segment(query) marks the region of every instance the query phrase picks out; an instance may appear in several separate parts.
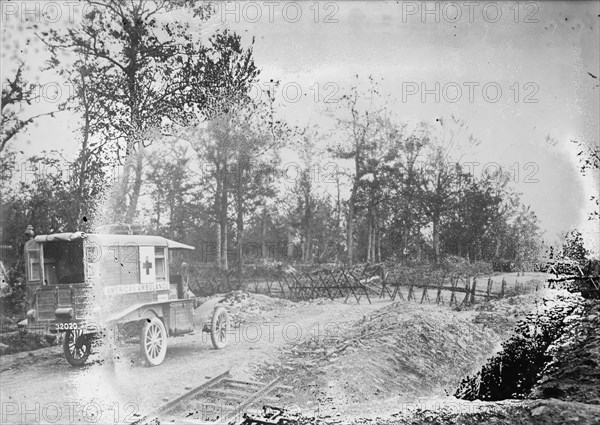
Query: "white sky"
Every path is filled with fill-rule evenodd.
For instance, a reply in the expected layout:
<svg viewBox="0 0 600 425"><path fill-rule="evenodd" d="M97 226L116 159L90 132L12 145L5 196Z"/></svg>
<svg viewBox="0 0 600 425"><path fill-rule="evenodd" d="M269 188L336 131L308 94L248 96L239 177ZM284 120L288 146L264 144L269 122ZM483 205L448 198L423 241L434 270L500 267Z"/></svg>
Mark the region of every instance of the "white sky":
<svg viewBox="0 0 600 425"><path fill-rule="evenodd" d="M206 36L216 28L226 26L244 35L246 41L255 36L255 61L262 70L262 81L274 79L288 85L288 99L281 99L286 118L294 124L331 124L323 115L329 105L323 101L327 94L333 99L352 81L354 73L364 78L371 74L382 79L383 92L389 93L392 111L401 120L434 122L435 118L456 115L467 122L471 132L482 142L463 159L480 163L476 172L491 162L519 170L515 185L540 218L547 240L552 241L559 231L577 228L584 230L588 247L598 252L599 223L585 220L593 206L588 197L599 193L598 176L584 178L579 174L575 148L568 140L574 139L598 144L600 107L600 82L587 74L600 75L599 55L600 47L599 20L600 6L598 2L458 3L462 15L455 21L456 9L442 3L404 2L258 2L228 4L226 14L222 8L201 30ZM30 77L39 76L40 84L61 81L50 72L40 73L39 67L45 55L44 47L35 43L20 52L31 31L14 31L23 19L23 11L2 1L2 81L13 63L15 53L30 64ZM12 146L31 154L46 149L64 149L68 155L76 149L73 118L65 114L54 119L46 118L15 139ZM432 93L421 99L422 85L435 93L436 81L439 85L439 102ZM31 109L31 113L47 109L53 105L44 101ZM65 19L69 10L68 2L42 2L60 5ZM502 90L497 102L486 101L485 95L495 97L495 86ZM545 142L547 134L559 141L554 147ZM423 16L422 11L439 9L439 23L434 13ZM462 96L453 104L457 86L462 89ZM298 88L303 92L300 100L292 102ZM524 103L527 94L537 103ZM469 84L473 87L473 99L469 99ZM494 23L497 10L502 14ZM482 89L487 83L489 88L485 94ZM315 101L316 90L322 98ZM406 91L417 88L415 95ZM255 19L260 10L261 20Z"/></svg>

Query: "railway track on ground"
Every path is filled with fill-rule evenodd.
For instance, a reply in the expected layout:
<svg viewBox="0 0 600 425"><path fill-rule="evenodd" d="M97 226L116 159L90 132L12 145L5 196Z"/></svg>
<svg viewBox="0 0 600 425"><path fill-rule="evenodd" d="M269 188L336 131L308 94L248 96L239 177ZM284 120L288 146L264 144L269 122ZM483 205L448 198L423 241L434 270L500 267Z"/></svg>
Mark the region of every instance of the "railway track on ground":
<svg viewBox="0 0 600 425"><path fill-rule="evenodd" d="M131 425L156 424L160 423L193 424L237 424L243 421L246 413L262 410L264 405L280 406L292 397L292 388L281 384L281 376L266 383L233 379L228 371L210 379L201 385L168 402L146 415L135 420Z"/></svg>

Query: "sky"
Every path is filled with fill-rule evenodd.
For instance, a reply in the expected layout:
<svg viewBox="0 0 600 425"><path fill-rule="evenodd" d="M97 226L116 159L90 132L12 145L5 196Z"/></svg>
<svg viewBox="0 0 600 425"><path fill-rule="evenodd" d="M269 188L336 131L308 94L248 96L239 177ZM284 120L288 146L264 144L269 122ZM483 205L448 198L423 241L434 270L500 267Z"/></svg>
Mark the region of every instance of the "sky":
<svg viewBox="0 0 600 425"><path fill-rule="evenodd" d="M435 123L436 119L455 116L463 120L480 143L466 151L460 160L477 174L487 167L503 166L513 173L514 186L539 217L547 241L553 242L560 232L576 228L583 230L587 247L598 253L599 222L588 222L587 217L594 207L588 198L599 193L598 175L581 176L573 139L592 145L599 141L600 94L599 79L589 75L600 76L600 37L599 28L600 2L460 2L448 4L440 2L326 1L318 2L258 2L221 3L209 22L190 21L189 14L181 13L164 18L188 20L205 38L219 28L228 28L239 33L248 45L254 37L254 60L261 69L261 81L280 80L279 110L292 124L331 127L328 111L336 107L335 101L357 74L362 82L371 74L378 80L397 121ZM34 42L23 50L24 40L33 34L23 23L23 11L2 1L2 81L17 56L27 61L31 78L38 78L41 86L61 83L53 73L38 71L46 53L44 47ZM13 147L29 153L38 153L43 149L64 149L67 155L76 149L74 117L63 114L53 119L43 119L13 141ZM66 2L40 2L42 6L55 3L62 12L60 25L78 22L78 9ZM33 113L51 108L53 103L41 102L27 112Z"/></svg>

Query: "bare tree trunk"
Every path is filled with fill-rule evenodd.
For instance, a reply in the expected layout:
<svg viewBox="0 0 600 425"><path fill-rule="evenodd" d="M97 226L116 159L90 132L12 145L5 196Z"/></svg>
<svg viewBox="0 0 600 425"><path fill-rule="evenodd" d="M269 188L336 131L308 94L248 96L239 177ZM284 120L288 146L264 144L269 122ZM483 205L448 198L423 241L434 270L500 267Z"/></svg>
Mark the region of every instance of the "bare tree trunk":
<svg viewBox="0 0 600 425"><path fill-rule="evenodd" d="M312 232L309 228L307 239L308 247L307 253L308 257L308 261L309 263L313 263L313 252L314 248L313 245Z"/></svg>
<svg viewBox="0 0 600 425"><path fill-rule="evenodd" d="M371 229L370 231L371 235L370 246L370 263L376 263L376 251L377 231L376 220L377 222L376 214L373 206L371 209L372 211L370 215L371 216L370 220L371 224L370 225Z"/></svg>
<svg viewBox="0 0 600 425"><path fill-rule="evenodd" d="M90 106L88 101L86 80L84 74L80 70L82 85L81 96L84 109L84 125L82 129L82 141L81 158L78 193L77 214L76 216L78 223L81 219L83 209L81 204L86 201L84 199L85 182L87 167L87 162L89 158L88 147L90 123Z"/></svg>
<svg viewBox="0 0 600 425"><path fill-rule="evenodd" d="M440 259L439 234L439 218L436 214L433 219L433 240L435 259L435 263L439 265Z"/></svg>
<svg viewBox="0 0 600 425"><path fill-rule="evenodd" d="M349 200L348 214L347 221L347 255L348 265L352 265L353 259L353 250L354 216L354 202L356 190L354 186Z"/></svg>
<svg viewBox="0 0 600 425"><path fill-rule="evenodd" d="M243 234L244 230L243 221L244 214L243 207L243 199L242 176L243 171L241 161L238 161L237 168L237 187L236 208L237 216L236 221L237 245L236 249L237 261L237 268L238 280L241 280L243 260L242 256L243 254Z"/></svg>
<svg viewBox="0 0 600 425"><path fill-rule="evenodd" d="M266 238L267 216L267 211L266 206L263 210L263 213L261 223L261 253L263 261L266 261L268 256L267 248L266 243Z"/></svg>
<svg viewBox="0 0 600 425"><path fill-rule="evenodd" d="M372 249L371 256L371 260L374 264L375 263L377 262L376 258L376 254L377 232L377 219L375 214L373 214L372 221L372 236L371 247L372 245L371 251Z"/></svg>
<svg viewBox="0 0 600 425"><path fill-rule="evenodd" d="M174 232L175 210L175 200L173 196L168 194L167 198L169 211L169 236L170 238L174 238Z"/></svg>
<svg viewBox="0 0 600 425"><path fill-rule="evenodd" d="M159 191L157 198L157 204L156 209L157 207L157 215L156 234L158 235L160 230L161 210L161 194Z"/></svg>
<svg viewBox="0 0 600 425"><path fill-rule="evenodd" d="M290 262L293 258L293 253L294 249L293 242L293 236L291 226L289 226L287 232L288 233L287 238L287 256Z"/></svg>
<svg viewBox="0 0 600 425"><path fill-rule="evenodd" d="M222 188L221 201L220 215L221 237L221 268L224 270L228 270L228 260L227 255L228 247L228 222L227 218L228 200L228 175L227 177L228 169L226 163L223 168Z"/></svg>
<svg viewBox="0 0 600 425"><path fill-rule="evenodd" d="M369 205L369 210L367 214L367 245L366 243L367 250L366 261L368 262L372 262L372 256L371 258L372 250L372 237L373 239L372 230L373 226L372 225L372 220L371 209Z"/></svg>
<svg viewBox="0 0 600 425"><path fill-rule="evenodd" d="M341 226L341 207L340 184L340 180L339 173L336 173L336 180L337 198L336 203L337 207L336 216L336 231L339 231L340 235L342 233L340 228ZM341 243L343 239L336 237L335 244L335 262L338 263L339 261L339 250Z"/></svg>
<svg viewBox="0 0 600 425"><path fill-rule="evenodd" d="M138 202L142 184L143 151L141 148L134 154L136 156L134 169L135 173L134 180L130 196L130 200L125 218L126 223L133 223L137 209Z"/></svg>
<svg viewBox="0 0 600 425"><path fill-rule="evenodd" d="M116 187L113 187L111 199L113 208L110 211L112 218L105 224L112 223L123 222L127 206L127 194L129 190L131 178L130 173L130 161L125 164L122 177L118 181Z"/></svg>
<svg viewBox="0 0 600 425"><path fill-rule="evenodd" d="M377 231L377 235L376 252L377 262L380 263L381 263L381 236L382 236L380 231L378 229Z"/></svg>
<svg viewBox="0 0 600 425"><path fill-rule="evenodd" d="M215 242L216 240L216 258L215 262L218 267L221 267L222 258L221 245L222 240L221 225L221 213L220 206L222 194L222 177L220 173L220 164L217 164L216 169L216 174L217 184L215 196L214 201L214 214L216 225Z"/></svg>
<svg viewBox="0 0 600 425"><path fill-rule="evenodd" d="M305 205L304 212L303 247L303 262L307 263L311 262L311 242L312 237L311 233L312 219L312 213L311 196L310 191L311 189L309 180L309 185L306 189L304 199Z"/></svg>
<svg viewBox="0 0 600 425"><path fill-rule="evenodd" d="M217 223L215 231L215 237L216 245L215 252L216 256L215 263L219 268L221 265L221 227L220 223Z"/></svg>

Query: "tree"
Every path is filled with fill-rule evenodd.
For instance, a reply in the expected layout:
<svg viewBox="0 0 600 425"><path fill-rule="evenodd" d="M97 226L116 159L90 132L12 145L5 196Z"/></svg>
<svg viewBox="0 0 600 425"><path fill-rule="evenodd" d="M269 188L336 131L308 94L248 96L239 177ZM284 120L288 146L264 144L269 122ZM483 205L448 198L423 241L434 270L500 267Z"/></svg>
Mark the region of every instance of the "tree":
<svg viewBox="0 0 600 425"><path fill-rule="evenodd" d="M432 225L432 240L435 262L439 263L441 259L440 240L441 223L443 219L455 209L458 204L456 186L460 175L459 168L455 165L449 163L443 148L438 146L431 151L428 162L425 168L425 178L423 181L423 196L422 200L425 213Z"/></svg>
<svg viewBox="0 0 600 425"><path fill-rule="evenodd" d="M595 174L596 182L597 184L600 177L599 173L600 167L600 145L598 144L592 146L584 143L573 140L573 143L577 144L579 151L577 155L580 162L580 170L583 176L585 175L590 171ZM600 219L600 196L591 196L591 200L595 203L596 209L590 213L589 218L591 220L596 220Z"/></svg>
<svg viewBox="0 0 600 425"><path fill-rule="evenodd" d="M183 241L188 239L188 230L194 223L193 218L196 207L194 189L196 185L190 175L190 169L191 157L188 151L190 146L180 143L162 143L152 152L147 154L148 166L145 181L147 181L151 191L153 217L150 222L154 233L170 238Z"/></svg>
<svg viewBox="0 0 600 425"><path fill-rule="evenodd" d="M583 238L581 232L575 229L567 232L563 235L564 241L562 244L561 253L560 257L566 259L574 260L582 264L585 262L589 253L587 249L584 247L584 243Z"/></svg>
<svg viewBox="0 0 600 425"><path fill-rule="evenodd" d="M228 269L227 251L229 230L228 221L228 212L230 204L230 194L236 182L235 174L240 173L248 159L244 150L248 145L242 128L249 124L244 120L252 115L253 106L250 91L260 72L254 63L252 46L247 47L243 45L240 36L225 30L210 37L208 47L190 65L190 75L194 83L188 97L189 103L196 114L195 122L178 130L192 145L203 168L204 181L213 192L213 219L217 224L215 233L217 250L217 260L223 269ZM236 165L233 182L231 177L233 165ZM195 79L201 77L201 83Z"/></svg>
<svg viewBox="0 0 600 425"><path fill-rule="evenodd" d="M29 125L39 118L45 116L53 116L58 111L47 112L38 114L24 118L22 112L23 105L29 105L41 97L36 92L36 88L34 84L27 82L23 76L24 63L20 63L13 78L6 78L2 85L1 105L0 138L0 153L4 150L8 142L15 136Z"/></svg>
<svg viewBox="0 0 600 425"><path fill-rule="evenodd" d="M380 95L378 85L371 75L368 80L368 86L365 91L360 88L357 74L356 81L341 98L338 105L337 127L346 139L345 146L339 146L332 148L333 155L340 159L349 159L353 161L352 179L351 190L346 217L347 229L346 235L347 239L347 264L352 264L354 256L355 222L359 188L363 177L368 173L365 166L367 157L377 132L382 128L376 124L380 123L386 108L378 104Z"/></svg>
<svg viewBox="0 0 600 425"><path fill-rule="evenodd" d="M391 143L382 161L385 165L383 178L386 183L385 194L384 227L388 229L387 236L387 253L398 260L402 260L408 255L420 258L421 240L421 229L427 224L428 220L423 209L424 168L426 149L430 142L427 127L422 123L408 134L405 125L395 131L399 134Z"/></svg>
<svg viewBox="0 0 600 425"><path fill-rule="evenodd" d="M451 253L472 260L478 260L487 259L484 253L484 245L491 225L496 215L501 198L494 194L488 180L479 181L473 178L463 187L459 187L459 198L457 207L442 226L441 239L447 253ZM469 176L459 170L458 172L463 174L462 180Z"/></svg>
<svg viewBox="0 0 600 425"><path fill-rule="evenodd" d="M103 111L93 118L92 130L114 144L114 149L120 160L124 156L126 167L134 170L132 185L125 181L121 186L128 189L128 193L119 193L123 197L129 195L124 221L132 222L136 212L142 181L143 155L133 155L137 151L151 143L153 132L164 125L164 120L178 121L187 117L185 105L185 91L189 89L190 75L189 65L190 57L202 50L193 39L188 25L176 22L159 23L159 15L187 2L148 2L144 0L136 0L128 2L87 0L91 7L78 27L70 27L61 32L54 30L41 34L53 53L50 65L59 68L65 52L75 53L75 68L85 65L93 89L88 93L94 102L103 106ZM125 172L122 177L129 180L129 173ZM207 17L198 11L202 18Z"/></svg>
<svg viewBox="0 0 600 425"><path fill-rule="evenodd" d="M248 109L240 113L239 122L234 139L234 157L235 163L233 167L235 178L232 187L235 200L236 220L236 252L238 276L241 278L243 259L244 229L244 220L248 211L254 211L260 206L264 208L267 198L274 196L275 190L269 177L274 175L279 158L276 151L287 135L285 125L281 124L275 124L270 109L266 109L260 104L251 103Z"/></svg>
<svg viewBox="0 0 600 425"><path fill-rule="evenodd" d="M319 200L315 190L315 186L318 180L317 174L319 170L315 168L320 166L316 163L316 159L319 155L318 142L319 136L315 129L305 128L296 148L300 161L299 167L295 169L296 174L294 182L290 189L291 195L289 202L291 209L288 220L290 228L299 233L302 250L302 262L307 263L312 262L313 256L313 238L319 234L314 230L317 225L315 221L316 210Z"/></svg>
<svg viewBox="0 0 600 425"><path fill-rule="evenodd" d="M425 167L424 192L423 200L425 212L432 225L432 240L435 262L439 263L441 258L440 237L442 221L460 205L460 186L465 177L460 165L463 151L479 141L471 134L466 134L468 127L464 121L452 114L449 119L443 118L436 119L436 126L431 128L431 132L428 157Z"/></svg>
<svg viewBox="0 0 600 425"><path fill-rule="evenodd" d="M77 229L85 231L90 230L91 217L95 209L95 202L104 183L104 174L102 170L93 166L88 169L89 176L86 186L87 190L83 199L79 198L78 185L78 180L71 177L78 172L79 166L77 162L72 162L65 168L65 158L57 152L42 152L42 155L29 157L26 162L29 169L36 172L30 179L22 180L17 184L12 180L3 181L1 196L2 200L2 232L3 242L11 244L17 252L23 232L27 225L33 225L35 233L53 233L73 231ZM16 171L16 163L4 159L2 164L9 167L12 172Z"/></svg>

